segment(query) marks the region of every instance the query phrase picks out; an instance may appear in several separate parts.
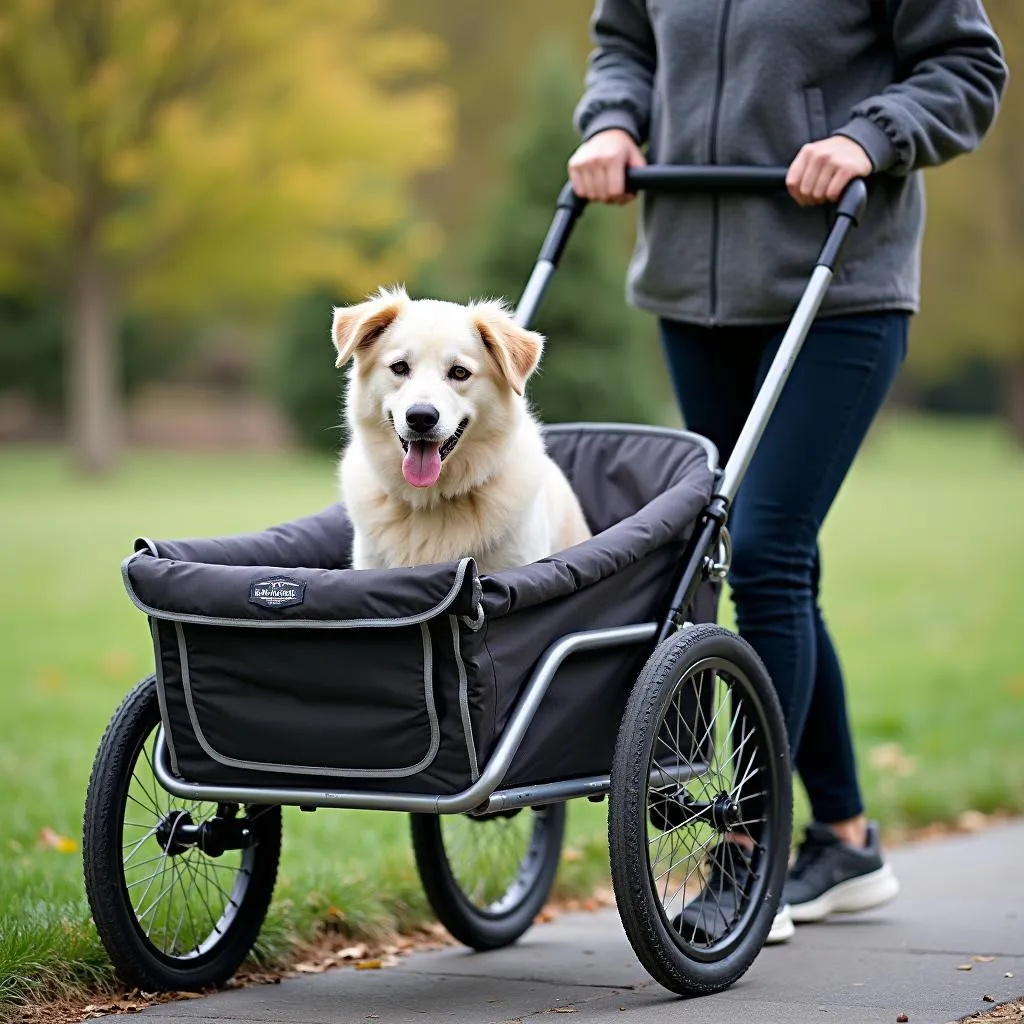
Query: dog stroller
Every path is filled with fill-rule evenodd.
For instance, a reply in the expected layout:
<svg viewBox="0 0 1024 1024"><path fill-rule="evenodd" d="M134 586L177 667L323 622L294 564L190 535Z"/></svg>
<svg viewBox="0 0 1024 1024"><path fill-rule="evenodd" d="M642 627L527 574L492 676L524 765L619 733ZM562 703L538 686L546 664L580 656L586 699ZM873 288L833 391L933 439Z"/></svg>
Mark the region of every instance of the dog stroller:
<svg viewBox="0 0 1024 1024"><path fill-rule="evenodd" d="M256 533L215 539L139 541L121 568L130 600L149 618L156 669L127 695L101 740L86 796L83 851L88 898L100 937L123 981L146 990L193 989L224 983L256 941L275 885L281 838L281 806L407 811L416 864L432 909L456 939L479 951L506 946L526 932L547 899L559 863L568 799L607 799L611 874L617 906L635 954L658 983L681 995L727 988L751 965L765 941L779 905L791 838L791 778L785 730L771 680L748 644L715 623L719 591L729 565L727 511L828 285L843 241L865 206L867 187L858 180L843 195L815 268L734 452L722 470L711 442L690 432L632 426L578 424L548 428L547 446L580 497L593 538L530 565L482 576L472 561L384 571L352 571L351 527L342 505ZM629 172L632 190L776 192L784 188L785 169L652 167ZM523 325L533 316L584 203L566 186L516 316ZM739 864L726 835L745 837L747 854Z"/></svg>

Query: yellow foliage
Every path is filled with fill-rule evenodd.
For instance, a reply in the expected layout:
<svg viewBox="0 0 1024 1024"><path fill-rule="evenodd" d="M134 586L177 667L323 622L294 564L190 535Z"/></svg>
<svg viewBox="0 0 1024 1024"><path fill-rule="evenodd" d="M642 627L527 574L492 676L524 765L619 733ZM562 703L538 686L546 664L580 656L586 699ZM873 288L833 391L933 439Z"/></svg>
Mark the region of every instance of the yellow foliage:
<svg viewBox="0 0 1024 1024"><path fill-rule="evenodd" d="M215 300L273 300L312 279L343 284L348 295L401 276L438 246L437 229L414 219L409 190L411 178L448 160L453 136L451 96L427 78L445 57L440 43L429 34L380 28L381 4L372 0L0 0L0 285L36 279L43 272L66 282L75 245L88 245L98 253L125 300L150 309L199 307Z"/></svg>

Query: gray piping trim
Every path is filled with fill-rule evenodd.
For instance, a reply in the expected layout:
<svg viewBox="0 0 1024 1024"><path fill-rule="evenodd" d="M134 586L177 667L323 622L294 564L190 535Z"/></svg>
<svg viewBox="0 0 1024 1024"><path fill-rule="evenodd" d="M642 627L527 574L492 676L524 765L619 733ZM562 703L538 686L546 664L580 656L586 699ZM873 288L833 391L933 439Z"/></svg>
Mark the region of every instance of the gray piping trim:
<svg viewBox="0 0 1024 1024"><path fill-rule="evenodd" d="M478 762L469 704L467 671L462 657L457 618L450 614L449 619L459 680L459 696L462 722L467 748L471 778L471 782L475 783L479 776Z"/></svg>
<svg viewBox="0 0 1024 1024"><path fill-rule="evenodd" d="M475 632L482 628L485 620L485 612L482 603L478 601L476 617L472 619L467 616L461 616L462 620L468 628Z"/></svg>
<svg viewBox="0 0 1024 1024"><path fill-rule="evenodd" d="M170 720L167 707L163 665L159 642L157 621L150 616L149 621L154 647L155 667L158 701L161 717L164 726L171 766L175 773L179 775L178 762L172 736L170 730Z"/></svg>
<svg viewBox="0 0 1024 1024"><path fill-rule="evenodd" d="M306 619L272 620L210 616L191 613L172 612L152 607L141 601L133 589L128 573L129 564L144 552L137 552L123 560L121 567L123 581L129 597L137 608L152 617L173 622L203 625L258 628L307 628L318 629L381 628L402 627L421 624L440 615L452 604L462 587L471 558L463 558L458 564L454 582L449 592L437 604L426 610L412 615L387 619L378 618L358 619Z"/></svg>
<svg viewBox="0 0 1024 1024"><path fill-rule="evenodd" d="M547 425L543 427L543 434L592 432L631 434L660 436L672 439L684 439L694 442L705 451L708 468L717 475L720 471L719 466L720 455L716 446L711 440L700 434L690 431L644 424L585 423L576 423Z"/></svg>
<svg viewBox="0 0 1024 1024"><path fill-rule="evenodd" d="M431 734L430 745L424 757L412 767L391 769L342 769L247 761L226 756L214 750L202 731L194 705L184 632L181 622L175 621L174 625L177 636L183 686L188 714L197 740L205 753L214 760L227 766L257 771L337 777L376 778L401 778L416 774L430 765L437 753L440 743L440 732L433 691L433 653L429 629L425 623L420 624L423 647L423 672L425 699Z"/></svg>

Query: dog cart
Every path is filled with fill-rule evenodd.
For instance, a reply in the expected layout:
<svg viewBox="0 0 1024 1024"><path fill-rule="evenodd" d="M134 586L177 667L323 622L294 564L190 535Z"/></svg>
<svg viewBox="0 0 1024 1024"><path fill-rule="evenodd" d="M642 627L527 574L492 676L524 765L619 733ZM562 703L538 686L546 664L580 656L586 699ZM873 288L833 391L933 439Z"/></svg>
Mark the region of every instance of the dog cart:
<svg viewBox="0 0 1024 1024"><path fill-rule="evenodd" d="M226 982L256 942L275 885L281 838L281 807L374 809L409 813L415 859L430 905L454 937L478 951L512 944L528 929L548 896L560 858L567 800L607 798L611 875L622 924L640 962L661 985L686 996L724 989L746 971L762 948L778 908L791 839L791 776L785 729L770 678L745 641L713 623L730 553L726 523L730 504L826 290L845 237L864 209L868 189L856 180L838 203L819 258L733 454L722 469L712 444L690 432L634 426L584 424L549 427L546 444L580 498L593 538L530 565L481 576L472 560L389 571L353 571L349 567L352 530L342 505L256 533L215 539L139 541L121 568L129 598L149 618L156 672L136 685L117 710L100 743L85 803L83 848L87 893L100 938L123 981L146 990L195 989ZM782 193L784 168L653 167L629 171L629 188L679 192ZM521 325L531 321L584 203L566 186L516 316ZM743 837L749 858L742 866L723 862L724 836ZM723 878L737 883L726 899Z"/></svg>

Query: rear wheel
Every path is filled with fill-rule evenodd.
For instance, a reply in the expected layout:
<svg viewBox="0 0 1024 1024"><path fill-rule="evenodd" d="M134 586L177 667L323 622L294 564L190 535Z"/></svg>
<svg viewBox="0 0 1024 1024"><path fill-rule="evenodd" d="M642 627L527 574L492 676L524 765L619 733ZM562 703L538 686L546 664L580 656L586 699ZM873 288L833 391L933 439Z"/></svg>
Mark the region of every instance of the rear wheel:
<svg viewBox="0 0 1024 1024"><path fill-rule="evenodd" d="M119 976L126 984L150 991L199 989L224 983L235 972L253 946L266 915L275 882L280 850L281 820L280 807L242 807L174 798L158 785L153 772L154 750L160 719L155 678L149 676L133 689L114 715L102 739L89 782L84 815L83 854L86 890L98 934Z"/></svg>
<svg viewBox="0 0 1024 1024"><path fill-rule="evenodd" d="M613 887L625 931L641 963L662 986L684 995L708 994L729 987L748 969L763 946L778 908L788 860L792 812L792 788L786 735L778 700L765 668L751 648L737 636L715 625L700 625L672 635L654 651L632 691L619 732L611 776L609 835Z"/></svg>
<svg viewBox="0 0 1024 1024"><path fill-rule="evenodd" d="M411 815L411 830L416 863L428 900L439 920L457 940L478 951L501 948L515 942L529 927L547 899L558 868L565 823L565 804L554 804L475 817L470 815Z"/></svg>

